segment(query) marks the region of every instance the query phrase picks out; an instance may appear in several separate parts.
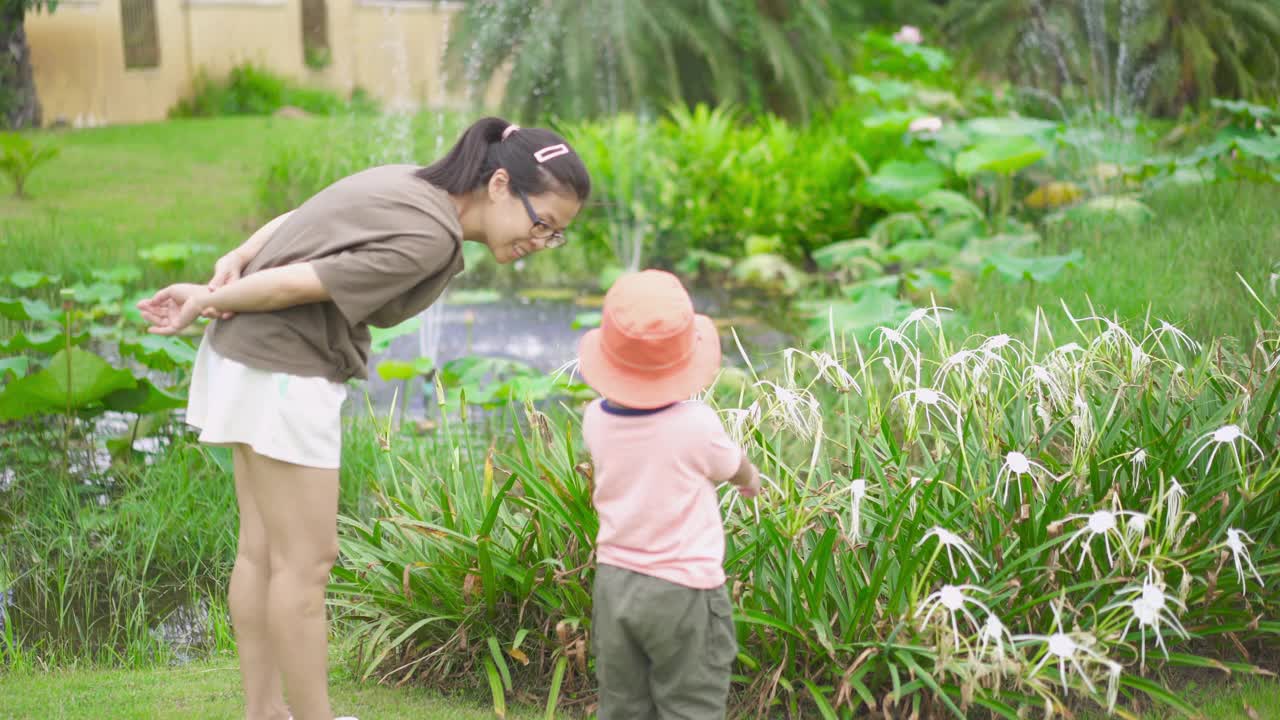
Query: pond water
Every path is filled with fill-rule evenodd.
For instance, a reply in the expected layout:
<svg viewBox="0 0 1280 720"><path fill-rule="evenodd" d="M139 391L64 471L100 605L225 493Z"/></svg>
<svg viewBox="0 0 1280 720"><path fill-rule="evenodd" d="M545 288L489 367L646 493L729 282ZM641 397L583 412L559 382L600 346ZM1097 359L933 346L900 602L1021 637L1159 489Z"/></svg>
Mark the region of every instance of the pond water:
<svg viewBox="0 0 1280 720"><path fill-rule="evenodd" d="M579 338L588 330L573 328L574 319L581 314L598 310L598 299L584 297L575 302L561 299L532 299L519 295L501 298L495 302L468 302L464 293L461 302L446 301L427 315L426 324L437 323L435 328L424 328L431 337L426 344L435 346L430 353L437 367L461 357L478 356L501 358L522 362L544 372L552 372L575 360ZM742 361L728 328L735 330L757 367L770 365L771 354L790 343L787 335L765 323L759 310L729 299L726 293L706 290L694 292L695 311L709 315L721 325L723 360L726 365L741 365ZM393 340L388 351L371 358L371 367L386 359L411 360L421 356L424 344L422 334L415 332ZM383 381L373 371L366 388L376 410L383 411L390 407L401 383ZM412 415L421 415L425 410L423 393L413 393L408 411ZM366 412L365 404L350 402L348 412Z"/></svg>

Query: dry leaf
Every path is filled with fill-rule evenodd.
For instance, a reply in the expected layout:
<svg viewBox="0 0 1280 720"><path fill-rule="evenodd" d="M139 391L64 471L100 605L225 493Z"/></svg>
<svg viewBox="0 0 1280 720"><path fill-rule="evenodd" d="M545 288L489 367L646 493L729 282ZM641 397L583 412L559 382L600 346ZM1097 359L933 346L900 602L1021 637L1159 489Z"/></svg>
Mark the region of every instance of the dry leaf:
<svg viewBox="0 0 1280 720"><path fill-rule="evenodd" d="M482 586L482 581L480 576L469 572L464 579L462 590L464 601L469 601L481 592Z"/></svg>

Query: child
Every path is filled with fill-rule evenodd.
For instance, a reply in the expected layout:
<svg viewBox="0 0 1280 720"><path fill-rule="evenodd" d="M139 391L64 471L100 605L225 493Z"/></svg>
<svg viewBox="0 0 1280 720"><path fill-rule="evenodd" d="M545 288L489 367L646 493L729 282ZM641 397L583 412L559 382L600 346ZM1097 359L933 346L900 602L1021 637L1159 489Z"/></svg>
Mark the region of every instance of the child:
<svg viewBox="0 0 1280 720"><path fill-rule="evenodd" d="M714 410L691 397L711 384L719 370L721 353L717 331L709 317L695 314L689 296L677 278L663 271L649 270L620 277L605 297L601 327L584 335L579 346L580 373L604 397L587 408L582 428L594 465L593 503L600 514L592 634L600 692L600 720L667 718L702 720L724 718L732 665L737 653L736 634L723 570L724 534L714 485L728 480L747 498L760 493L760 479L756 468L729 438Z"/></svg>

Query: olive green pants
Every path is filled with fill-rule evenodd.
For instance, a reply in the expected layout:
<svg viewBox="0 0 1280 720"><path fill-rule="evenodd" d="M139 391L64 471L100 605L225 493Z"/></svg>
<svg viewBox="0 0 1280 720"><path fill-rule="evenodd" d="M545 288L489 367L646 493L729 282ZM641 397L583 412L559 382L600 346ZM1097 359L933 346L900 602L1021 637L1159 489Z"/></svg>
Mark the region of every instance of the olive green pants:
<svg viewBox="0 0 1280 720"><path fill-rule="evenodd" d="M600 695L599 720L711 720L725 717L732 664L738 651L730 598L724 586L711 590L698 590L608 565L599 565L596 575L593 600L592 643Z"/></svg>

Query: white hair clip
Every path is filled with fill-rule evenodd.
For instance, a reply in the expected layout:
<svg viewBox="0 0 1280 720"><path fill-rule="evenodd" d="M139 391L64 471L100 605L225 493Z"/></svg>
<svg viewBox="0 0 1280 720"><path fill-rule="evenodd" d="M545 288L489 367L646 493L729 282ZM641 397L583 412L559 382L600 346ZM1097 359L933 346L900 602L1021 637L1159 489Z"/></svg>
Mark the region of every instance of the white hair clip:
<svg viewBox="0 0 1280 720"><path fill-rule="evenodd" d="M507 126L503 131L501 136L501 140L504 141L508 139L510 135L518 131L521 127L516 124L512 123Z"/></svg>
<svg viewBox="0 0 1280 720"><path fill-rule="evenodd" d="M534 157L540 164L560 156L569 154L570 150L566 144L561 143L544 148L535 152Z"/></svg>

